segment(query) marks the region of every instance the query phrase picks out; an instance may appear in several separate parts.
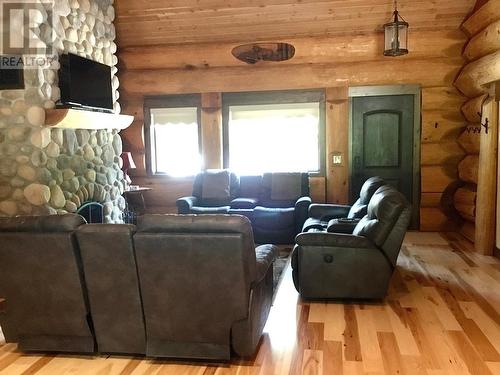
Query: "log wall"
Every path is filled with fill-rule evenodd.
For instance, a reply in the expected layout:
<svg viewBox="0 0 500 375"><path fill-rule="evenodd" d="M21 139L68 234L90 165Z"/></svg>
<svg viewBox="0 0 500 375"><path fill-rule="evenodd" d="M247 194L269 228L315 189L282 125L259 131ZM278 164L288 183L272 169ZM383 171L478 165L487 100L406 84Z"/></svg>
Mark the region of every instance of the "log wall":
<svg viewBox="0 0 500 375"><path fill-rule="evenodd" d="M458 173L464 186L456 191L454 198L454 206L464 220L460 230L463 235L475 243L475 247L478 252L489 255L493 253L496 232L500 233L495 226L497 186L498 136L498 98L495 98L494 81L500 81L500 0L479 1L470 17L464 21L462 28L469 38L462 54L466 62L455 82L455 86L469 99L460 110L468 125L457 140L467 156L459 162ZM484 126L488 120L488 133Z"/></svg>
<svg viewBox="0 0 500 375"><path fill-rule="evenodd" d="M465 99L452 84L463 65L461 53L466 38L460 30L443 32L425 31L411 33L412 50L409 55L397 58L383 57L383 35L379 33L345 37L299 38L287 41L297 46L296 56L292 60L281 63L260 63L253 66L243 64L230 56L230 50L237 44L199 44L125 48L120 51L121 104L124 113L136 116L134 124L123 133L125 145L133 154L138 167L133 177L134 183L153 186L153 190L146 196L148 205L157 212L175 212L175 198L191 193L191 179L177 179L148 177L144 168L143 115L142 103L144 96L178 93L219 93L223 92L323 88L327 89L327 162L327 176L310 179L314 201L347 202L349 168L346 156L344 166L329 166L330 152L339 150L346 153L348 149L348 101L345 95L346 87L374 85L419 84L422 88L421 191L421 230L450 230L454 226L450 189L458 179L457 166L465 153L456 141L465 123L459 111ZM218 127L201 125L206 131L202 137L220 137ZM202 145L220 149L218 141L202 139ZM216 152L210 152L211 166L219 160Z"/></svg>

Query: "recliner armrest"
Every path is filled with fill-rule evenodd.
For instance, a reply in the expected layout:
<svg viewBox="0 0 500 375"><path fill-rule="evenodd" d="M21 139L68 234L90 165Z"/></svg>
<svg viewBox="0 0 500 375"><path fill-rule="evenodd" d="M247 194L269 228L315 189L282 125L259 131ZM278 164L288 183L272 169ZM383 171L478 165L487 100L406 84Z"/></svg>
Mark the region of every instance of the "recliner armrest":
<svg viewBox="0 0 500 375"><path fill-rule="evenodd" d="M317 246L326 247L349 248L377 248L371 241L364 237L349 234L329 233L322 232L322 233L308 233L302 233L298 235L295 240L298 245L303 246Z"/></svg>
<svg viewBox="0 0 500 375"><path fill-rule="evenodd" d="M177 199L176 203L178 211L178 214L189 214L192 207L196 205L197 205L198 199L197 197L193 196L186 196L188 197L184 197Z"/></svg>
<svg viewBox="0 0 500 375"><path fill-rule="evenodd" d="M295 204L295 231L296 233L300 233L304 224L308 217L309 206L310 206L312 201L310 197L306 196L303 196L298 199Z"/></svg>
<svg viewBox="0 0 500 375"><path fill-rule="evenodd" d="M309 207L309 217L314 217L312 218L320 219L327 222L332 219L338 218L347 217L350 210L351 206L346 205L326 204L311 204Z"/></svg>
<svg viewBox="0 0 500 375"><path fill-rule="evenodd" d="M255 249L256 257L256 278L254 282L259 283L265 276L269 268L278 256L278 248L273 245L266 244L259 246Z"/></svg>
<svg viewBox="0 0 500 375"><path fill-rule="evenodd" d="M308 196L305 196L301 197L296 201L295 206L296 208L300 206L301 207L305 207L309 208L312 202L312 199Z"/></svg>
<svg viewBox="0 0 500 375"><path fill-rule="evenodd" d="M357 224L359 223L360 219L349 219L341 218L339 219L333 219L328 222L327 231L327 232L332 233L352 234Z"/></svg>

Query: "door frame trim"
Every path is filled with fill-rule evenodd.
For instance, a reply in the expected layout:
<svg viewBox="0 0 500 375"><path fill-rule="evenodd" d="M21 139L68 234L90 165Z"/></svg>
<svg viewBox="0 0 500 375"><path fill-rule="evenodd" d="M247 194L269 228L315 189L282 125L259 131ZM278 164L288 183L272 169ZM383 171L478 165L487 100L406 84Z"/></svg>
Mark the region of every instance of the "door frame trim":
<svg viewBox="0 0 500 375"><path fill-rule="evenodd" d="M414 120L413 143L413 166L412 207L412 223L411 227L418 229L420 226L420 202L421 192L420 185L421 177L420 173L421 169L420 161L421 155L421 85L407 85L364 86L349 87L349 178L352 179L352 129L353 125L352 113L353 107L352 98L357 97L382 96L401 95L414 95Z"/></svg>

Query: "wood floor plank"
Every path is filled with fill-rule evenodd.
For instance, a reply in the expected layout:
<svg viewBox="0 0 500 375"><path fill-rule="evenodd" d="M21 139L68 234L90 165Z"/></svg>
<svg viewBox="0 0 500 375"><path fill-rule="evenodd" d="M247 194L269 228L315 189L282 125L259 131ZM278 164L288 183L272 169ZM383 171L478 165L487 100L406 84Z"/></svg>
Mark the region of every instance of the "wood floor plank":
<svg viewBox="0 0 500 375"><path fill-rule="evenodd" d="M14 374L34 374L42 368L54 358L53 356L47 356L26 355L18 357L12 364L5 368L4 372L8 372Z"/></svg>
<svg viewBox="0 0 500 375"><path fill-rule="evenodd" d="M500 374L500 362L486 362L487 365L490 371L494 374Z"/></svg>
<svg viewBox="0 0 500 375"><path fill-rule="evenodd" d="M5 344L0 333L0 375L35 374L49 375L72 374L112 375L116 374L249 375L323 374L346 375L420 374L425 375L500 374L500 260L471 252L474 248L458 234L444 234L411 232L407 235L387 297L384 301L348 303L340 301L303 301L294 289L290 266L285 270L284 277L276 296L256 356L250 359L234 358L228 363L210 363L149 359L140 357L48 355L28 355L18 352L16 343Z"/></svg>
<svg viewBox="0 0 500 375"><path fill-rule="evenodd" d="M468 368L470 373L474 375L492 375L492 374L487 365L482 360L476 351L467 339L464 333L460 331L449 331L448 334L456 348L461 357L464 361Z"/></svg>
<svg viewBox="0 0 500 375"><path fill-rule="evenodd" d="M322 347L323 355L323 371L325 375L332 374L343 375L343 343L340 341L327 341L325 340Z"/></svg>
<svg viewBox="0 0 500 375"><path fill-rule="evenodd" d="M402 363L403 361L401 357L395 335L392 333L382 332L378 332L378 339L382 355L384 368L387 374L404 374Z"/></svg>
<svg viewBox="0 0 500 375"><path fill-rule="evenodd" d="M472 298L481 308L493 321L500 322L500 313L490 304L489 300L471 285L463 278L461 274L454 270L450 270L458 281Z"/></svg>
<svg viewBox="0 0 500 375"><path fill-rule="evenodd" d="M346 323L344 333L344 357L346 361L362 361L362 357L360 345L358 327L354 306L352 305L346 305L344 308L344 315Z"/></svg>
<svg viewBox="0 0 500 375"><path fill-rule="evenodd" d="M433 349L432 339L430 337L430 332L426 332L421 323L422 319L420 311L417 309L406 309L407 321L420 353L420 361L425 369L441 369L440 363L436 353Z"/></svg>
<svg viewBox="0 0 500 375"><path fill-rule="evenodd" d="M343 343L344 333L346 326L344 310L344 306L340 303L330 303L326 305L324 328L324 339L331 341L339 341Z"/></svg>
<svg viewBox="0 0 500 375"><path fill-rule="evenodd" d="M443 327L447 330L460 330L461 326L440 295L436 288L432 287L423 287L422 290L425 297L428 302L427 305L428 308L433 310L437 316Z"/></svg>
<svg viewBox="0 0 500 375"><path fill-rule="evenodd" d="M405 315L402 310L401 306L396 302L390 302L386 307L386 311L389 317L389 319L393 328L393 332L402 354L406 355L415 356L421 355L417 345L406 320Z"/></svg>
<svg viewBox="0 0 500 375"><path fill-rule="evenodd" d="M459 302L460 305L464 313L467 318L472 320L476 323L492 345L494 346L497 353L500 353L500 321L495 322L487 315L484 312L476 303L468 302Z"/></svg>
<svg viewBox="0 0 500 375"><path fill-rule="evenodd" d="M384 368L382 361L382 357L378 340L376 327L372 317L371 311L366 309L361 309L357 305L355 309L356 319L358 323L360 347L362 358L364 371L368 373L379 373L383 372Z"/></svg>
<svg viewBox="0 0 500 375"><path fill-rule="evenodd" d="M390 321L383 304L368 306L368 310L370 311L371 317L374 323L376 332L392 332L392 327Z"/></svg>
<svg viewBox="0 0 500 375"><path fill-rule="evenodd" d="M323 375L323 351L319 350L305 350L303 356L303 362L302 369L301 373L305 375Z"/></svg>
<svg viewBox="0 0 500 375"><path fill-rule="evenodd" d="M311 323L324 323L326 319L326 310L327 304L325 303L312 303L310 304L309 315L309 320L307 320Z"/></svg>
<svg viewBox="0 0 500 375"><path fill-rule="evenodd" d="M7 368L17 360L21 357L21 353L15 352L10 352L0 358L0 372L4 371Z"/></svg>
<svg viewBox="0 0 500 375"><path fill-rule="evenodd" d="M22 372L23 374L24 375L28 375L35 374L48 363L55 357L52 356L42 356L37 359L32 365Z"/></svg>

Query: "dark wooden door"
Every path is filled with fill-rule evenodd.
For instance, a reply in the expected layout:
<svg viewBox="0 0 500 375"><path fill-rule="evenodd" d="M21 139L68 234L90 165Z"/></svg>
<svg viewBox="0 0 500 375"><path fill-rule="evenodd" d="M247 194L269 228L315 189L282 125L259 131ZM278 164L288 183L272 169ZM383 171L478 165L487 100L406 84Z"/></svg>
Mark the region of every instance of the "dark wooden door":
<svg viewBox="0 0 500 375"><path fill-rule="evenodd" d="M380 176L395 187L406 196L409 202L413 202L413 166L414 110L414 95L392 95L388 96L376 96L356 97L352 98L352 137L351 192L351 200L355 199L359 194L362 185L367 178L374 176Z"/></svg>

